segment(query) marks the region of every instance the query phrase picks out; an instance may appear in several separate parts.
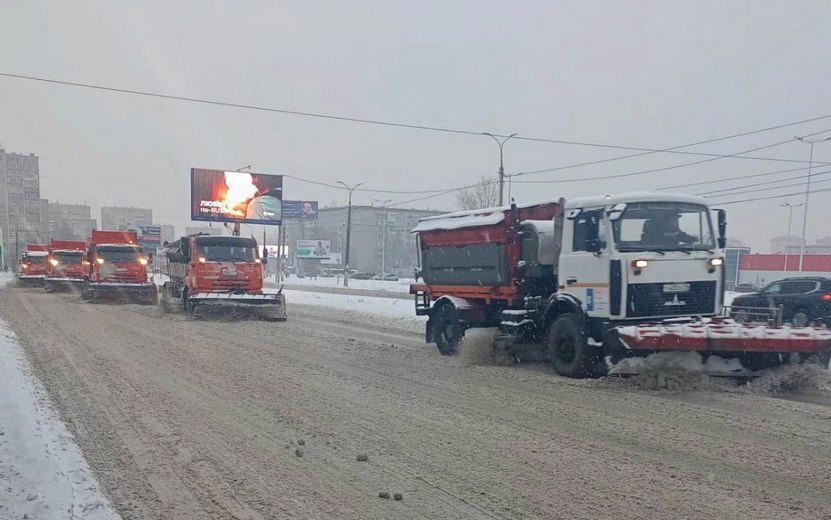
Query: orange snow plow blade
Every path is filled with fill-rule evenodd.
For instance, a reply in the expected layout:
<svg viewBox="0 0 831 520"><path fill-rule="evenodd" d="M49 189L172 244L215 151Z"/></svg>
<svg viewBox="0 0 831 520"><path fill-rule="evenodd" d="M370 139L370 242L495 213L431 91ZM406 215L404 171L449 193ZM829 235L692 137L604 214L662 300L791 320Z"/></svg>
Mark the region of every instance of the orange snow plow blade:
<svg viewBox="0 0 831 520"><path fill-rule="evenodd" d="M799 328L783 327L772 327L767 325L739 323L727 318L713 318L690 322L668 322L616 327L616 331L619 341L629 350L722 352L796 353L805 354L831 352L831 330L824 328L803 327Z"/></svg>

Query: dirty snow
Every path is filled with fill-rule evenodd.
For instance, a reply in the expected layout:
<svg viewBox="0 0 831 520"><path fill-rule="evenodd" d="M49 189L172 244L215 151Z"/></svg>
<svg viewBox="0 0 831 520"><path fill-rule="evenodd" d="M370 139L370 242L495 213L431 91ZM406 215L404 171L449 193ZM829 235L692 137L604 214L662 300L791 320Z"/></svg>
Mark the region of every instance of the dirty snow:
<svg viewBox="0 0 831 520"><path fill-rule="evenodd" d="M413 300L403 300L355 295L311 292L287 289L283 291L287 297L289 312L291 317L291 308L293 304L318 306L353 312L372 316L374 320L380 318L390 323L420 324L426 321L426 317L416 316Z"/></svg>
<svg viewBox="0 0 831 520"><path fill-rule="evenodd" d="M3 491L0 495L0 518L25 518L43 520L70 518L92 520L119 519L119 515L114 512L98 485L72 436L60 419L40 382L36 379L20 345L6 323L0 320L0 434L0 485ZM8 275L0 277L0 285L5 285L12 278Z"/></svg>

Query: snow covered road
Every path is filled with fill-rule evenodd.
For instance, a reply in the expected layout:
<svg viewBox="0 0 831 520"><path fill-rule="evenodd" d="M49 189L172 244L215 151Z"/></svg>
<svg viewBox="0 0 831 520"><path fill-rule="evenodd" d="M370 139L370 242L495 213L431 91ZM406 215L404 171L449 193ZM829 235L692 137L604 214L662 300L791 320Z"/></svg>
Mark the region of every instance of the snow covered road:
<svg viewBox="0 0 831 520"><path fill-rule="evenodd" d="M675 392L644 390L626 380L570 380L556 377L546 365L498 366L477 355L487 344L487 335L471 334L458 357L445 358L423 343L421 323L411 315L412 303L360 296L289 292L290 318L286 323L195 321L179 313L161 314L153 306L85 304L72 295L49 295L33 289L0 290L0 315L16 333L116 510L126 519L283 518L563 518L576 519L669 518L831 518L831 445L831 401L824 393L811 402L775 398L763 392L691 389ZM379 492L404 493L401 502L377 497Z"/></svg>
<svg viewBox="0 0 831 520"><path fill-rule="evenodd" d="M0 519L69 519L106 520L119 518L105 498L72 436L58 416L49 397L36 377L15 336L4 321L0 320Z"/></svg>

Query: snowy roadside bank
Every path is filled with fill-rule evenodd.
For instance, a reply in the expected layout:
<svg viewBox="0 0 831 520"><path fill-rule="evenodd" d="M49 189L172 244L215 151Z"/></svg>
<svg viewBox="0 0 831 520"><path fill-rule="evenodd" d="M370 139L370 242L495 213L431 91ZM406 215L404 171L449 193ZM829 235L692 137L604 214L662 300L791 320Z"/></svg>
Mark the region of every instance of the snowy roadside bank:
<svg viewBox="0 0 831 520"><path fill-rule="evenodd" d="M35 376L20 344L5 322L0 319L0 419L0 485L3 491L0 495L0 518L29 519L63 519L108 520L120 518L106 499L76 443L55 410L44 388ZM4 285L10 281L10 277L5 276L0 279L0 284Z"/></svg>

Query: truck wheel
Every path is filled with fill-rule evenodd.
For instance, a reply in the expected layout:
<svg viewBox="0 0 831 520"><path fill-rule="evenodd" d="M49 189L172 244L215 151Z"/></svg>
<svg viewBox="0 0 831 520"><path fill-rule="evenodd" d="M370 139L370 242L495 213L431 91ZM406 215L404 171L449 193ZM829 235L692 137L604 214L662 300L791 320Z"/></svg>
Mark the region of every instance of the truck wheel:
<svg viewBox="0 0 831 520"><path fill-rule="evenodd" d="M447 356L454 355L458 352L458 347L462 337L463 331L458 319L458 314L455 308L452 304L445 304L440 307L436 314L435 318L436 322L433 328L434 334L434 339L440 353Z"/></svg>
<svg viewBox="0 0 831 520"><path fill-rule="evenodd" d="M572 312L558 316L549 327L547 343L547 352L555 371L560 375L573 378L581 378L590 376L599 359L598 349L588 345L586 336L583 332L580 318Z"/></svg>

